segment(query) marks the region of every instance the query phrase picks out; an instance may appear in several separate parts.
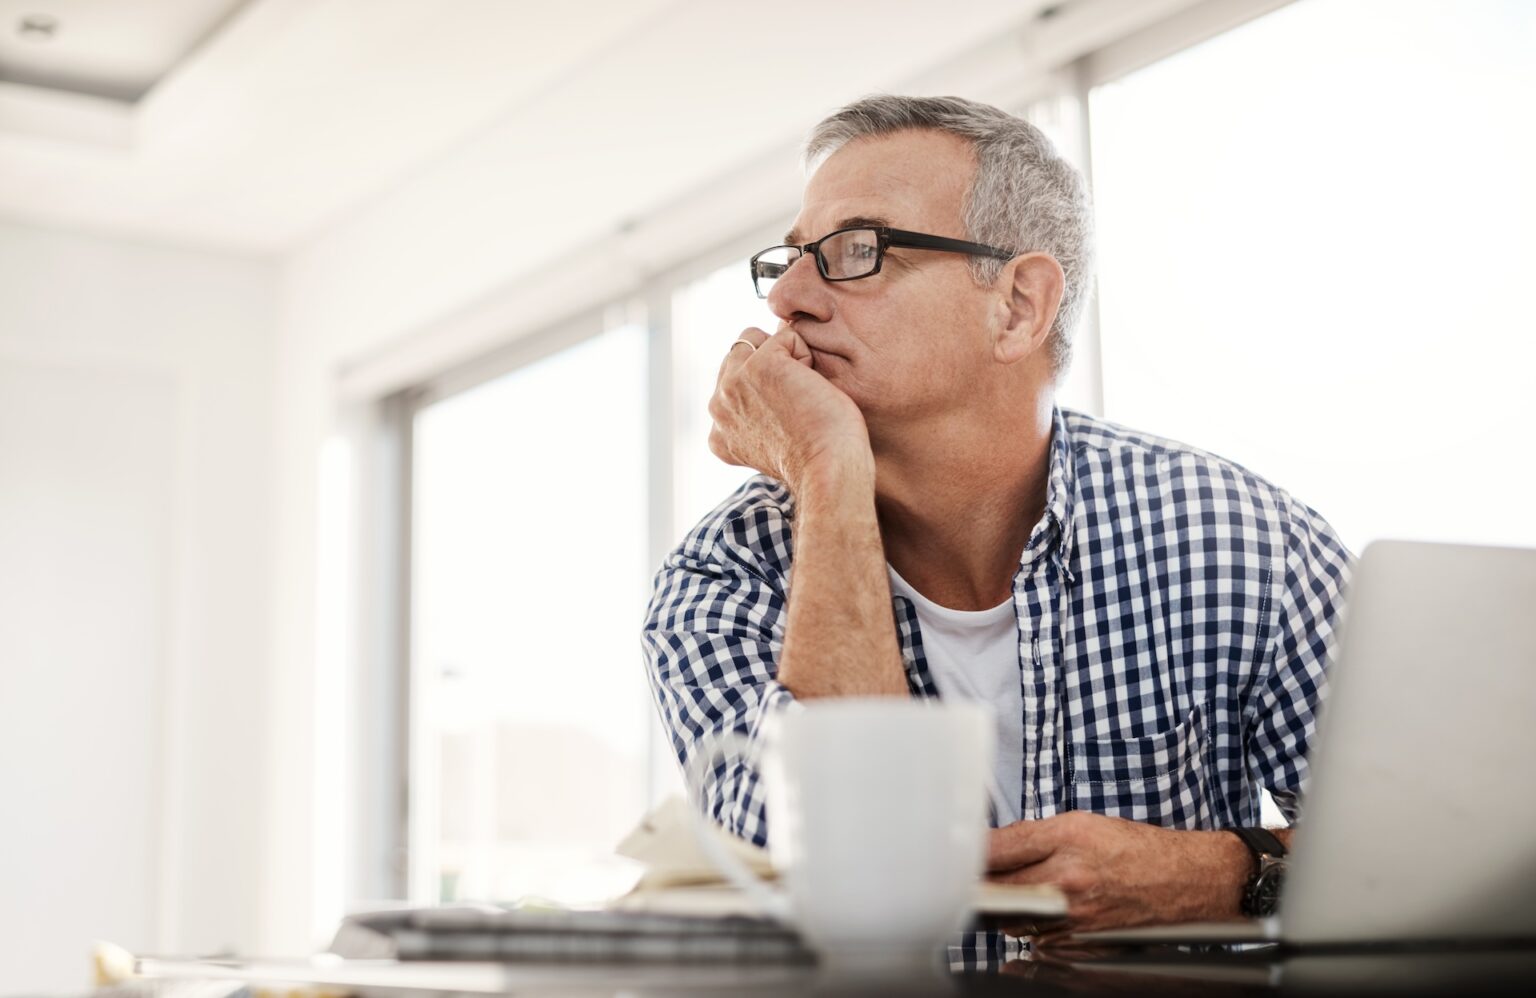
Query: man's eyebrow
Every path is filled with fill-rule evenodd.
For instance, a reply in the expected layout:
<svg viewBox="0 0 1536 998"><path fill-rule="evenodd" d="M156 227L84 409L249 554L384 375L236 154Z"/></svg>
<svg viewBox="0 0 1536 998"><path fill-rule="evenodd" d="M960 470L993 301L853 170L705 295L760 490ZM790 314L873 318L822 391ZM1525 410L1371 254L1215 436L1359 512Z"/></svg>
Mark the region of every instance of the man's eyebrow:
<svg viewBox="0 0 1536 998"><path fill-rule="evenodd" d="M835 231L847 228L860 227L889 227L889 220L882 217L872 216L853 216L840 220L830 231ZM784 244L789 245L802 245L800 237L796 229L792 228L784 237Z"/></svg>

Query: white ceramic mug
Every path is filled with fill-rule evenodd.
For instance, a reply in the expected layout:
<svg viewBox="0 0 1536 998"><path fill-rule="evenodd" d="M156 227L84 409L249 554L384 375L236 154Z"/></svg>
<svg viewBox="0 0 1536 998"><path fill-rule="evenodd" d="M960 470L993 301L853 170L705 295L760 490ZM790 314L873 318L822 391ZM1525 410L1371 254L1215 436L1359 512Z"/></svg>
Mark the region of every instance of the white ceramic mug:
<svg viewBox="0 0 1536 998"><path fill-rule="evenodd" d="M763 913L795 925L813 948L831 960L930 961L966 921L984 863L994 729L989 713L975 703L893 698L850 698L810 701L772 717L762 733L758 770L765 786L771 857L785 888L770 888L727 850L710 818L694 807L700 846L725 876L744 891ZM707 737L694 753L687 776L697 801L703 779L722 760L750 759L753 746L739 733Z"/></svg>

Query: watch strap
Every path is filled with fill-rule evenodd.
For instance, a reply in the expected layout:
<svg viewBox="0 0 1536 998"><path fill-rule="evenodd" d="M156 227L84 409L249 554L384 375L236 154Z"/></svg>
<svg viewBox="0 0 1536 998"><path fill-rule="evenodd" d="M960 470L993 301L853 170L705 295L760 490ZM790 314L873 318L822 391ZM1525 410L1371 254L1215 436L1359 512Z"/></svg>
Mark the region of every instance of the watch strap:
<svg viewBox="0 0 1536 998"><path fill-rule="evenodd" d="M1271 832L1266 829L1257 827L1234 827L1227 830L1238 836L1250 850L1257 864L1265 854L1276 859L1283 859L1288 853L1283 843Z"/></svg>

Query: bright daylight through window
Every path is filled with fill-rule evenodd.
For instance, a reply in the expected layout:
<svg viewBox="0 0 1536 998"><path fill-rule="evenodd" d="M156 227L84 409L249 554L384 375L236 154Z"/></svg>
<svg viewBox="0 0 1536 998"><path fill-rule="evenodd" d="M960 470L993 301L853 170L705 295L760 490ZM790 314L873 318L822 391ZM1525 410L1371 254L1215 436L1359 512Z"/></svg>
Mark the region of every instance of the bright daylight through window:
<svg viewBox="0 0 1536 998"><path fill-rule="evenodd" d="M420 900L511 899L528 893L579 897L607 889L596 859L609 853L648 803L646 739L651 712L638 659L636 634L647 593L645 413L646 338L643 329L628 325L422 409L415 425L415 567L411 803L411 894ZM591 868L595 882L579 880Z"/></svg>
<svg viewBox="0 0 1536 998"><path fill-rule="evenodd" d="M1533 371L1536 367L1529 289L1536 262L1536 133L1528 124L1536 70L1528 45L1536 7L1523 1L1459 4L1430 1L1313 0L1296 4L1092 92L1090 120L1101 258L1099 282L1105 416L1242 462L1326 515L1355 553L1376 537L1536 545Z"/></svg>

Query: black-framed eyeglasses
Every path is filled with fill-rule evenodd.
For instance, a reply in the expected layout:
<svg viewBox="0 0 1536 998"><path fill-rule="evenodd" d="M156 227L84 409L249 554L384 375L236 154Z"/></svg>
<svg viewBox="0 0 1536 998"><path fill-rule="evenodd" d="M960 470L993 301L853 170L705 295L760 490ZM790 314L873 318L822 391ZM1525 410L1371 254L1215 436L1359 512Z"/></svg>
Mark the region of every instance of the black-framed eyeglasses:
<svg viewBox="0 0 1536 998"><path fill-rule="evenodd" d="M1016 255L1010 251L978 243L881 226L860 226L836 230L816 241L802 245L779 245L764 250L751 257L750 264L754 288L759 298L766 298L774 282L784 274L794 262L807 252L813 255L822 279L833 282L856 280L874 275L880 271L887 250L892 247L920 249L989 257L1006 260Z"/></svg>

